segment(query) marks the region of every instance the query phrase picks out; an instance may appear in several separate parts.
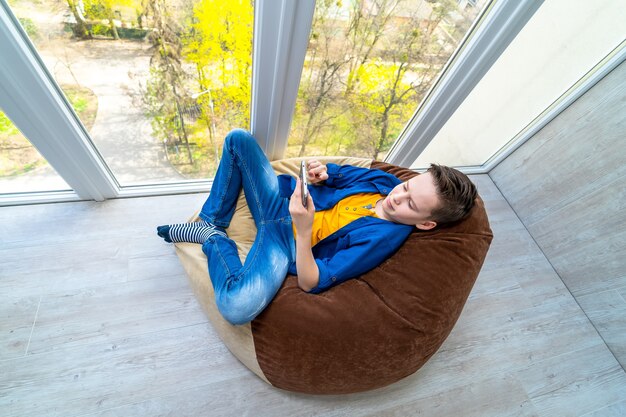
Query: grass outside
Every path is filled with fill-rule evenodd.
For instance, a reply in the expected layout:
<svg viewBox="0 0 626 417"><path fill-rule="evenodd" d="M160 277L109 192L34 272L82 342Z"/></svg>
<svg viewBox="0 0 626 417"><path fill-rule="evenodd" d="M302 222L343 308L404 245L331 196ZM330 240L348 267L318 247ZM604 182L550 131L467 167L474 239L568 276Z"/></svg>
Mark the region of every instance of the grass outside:
<svg viewBox="0 0 626 417"><path fill-rule="evenodd" d="M213 177L217 169L219 163L219 159L224 138L229 130L218 130L214 139L217 143L212 143L206 122L199 120L194 123L187 123L186 126L189 145L189 152L185 143L174 144L166 146L166 152L168 160L177 171L187 179L200 179ZM188 155L191 154L191 162ZM216 145L217 147L217 157L216 154Z"/></svg>
<svg viewBox="0 0 626 417"><path fill-rule="evenodd" d="M0 110L0 177L6 177L17 176L26 173L48 163L31 144ZM98 105L97 96L89 89L73 85L61 85L62 88L80 119L89 132L94 123L96 117Z"/></svg>

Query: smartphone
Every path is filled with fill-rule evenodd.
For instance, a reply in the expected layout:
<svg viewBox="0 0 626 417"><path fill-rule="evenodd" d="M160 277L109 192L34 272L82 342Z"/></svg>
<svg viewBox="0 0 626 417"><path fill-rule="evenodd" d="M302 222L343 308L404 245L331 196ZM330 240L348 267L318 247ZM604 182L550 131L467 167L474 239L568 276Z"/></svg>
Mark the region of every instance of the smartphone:
<svg viewBox="0 0 626 417"><path fill-rule="evenodd" d="M308 184L307 165L305 160L301 161L300 171L301 189L302 205L307 208L308 196Z"/></svg>

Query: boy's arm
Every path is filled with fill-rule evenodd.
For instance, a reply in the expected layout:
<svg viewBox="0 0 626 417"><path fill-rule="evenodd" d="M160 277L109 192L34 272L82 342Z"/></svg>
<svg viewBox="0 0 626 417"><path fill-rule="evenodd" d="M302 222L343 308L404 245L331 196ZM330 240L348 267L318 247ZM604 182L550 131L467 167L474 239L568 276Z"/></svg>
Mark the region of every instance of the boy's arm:
<svg viewBox="0 0 626 417"><path fill-rule="evenodd" d="M298 285L303 291L308 291L317 286L319 282L319 270L312 253L311 243L312 227L315 210L314 204L311 196L309 193L307 207L302 206L301 200L300 181L298 178L295 189L291 197L289 205L289 210L297 232L296 243L296 266L298 273Z"/></svg>
<svg viewBox="0 0 626 417"><path fill-rule="evenodd" d="M297 277L298 281L298 285L302 290L307 292L316 287L319 282L319 270L312 253L311 242L311 233L302 233L298 232L296 239L296 266L298 273Z"/></svg>
<svg viewBox="0 0 626 417"><path fill-rule="evenodd" d="M318 285L310 290L311 293L319 293L346 280L357 277L378 266L396 252L413 230L413 226L401 225L394 225L392 230L378 225L372 225L364 229L355 231L346 237L347 245L340 241L337 250L329 257L315 259L318 269Z"/></svg>
<svg viewBox="0 0 626 417"><path fill-rule="evenodd" d="M326 165L328 178L325 183L326 186L339 189L353 185L355 183L370 183L385 187L386 185L390 190L395 186L402 182L391 174L379 170L349 165L338 165L330 163Z"/></svg>
<svg viewBox="0 0 626 417"><path fill-rule="evenodd" d="M351 185L358 182L376 182L379 187L387 188L389 191L402 182L392 175L377 169L362 168L349 165L338 165L329 163L324 166L324 172L323 176L327 179L318 183L328 187L340 189ZM280 195L287 198L291 197L296 187L296 181L294 177L290 175L284 174L278 176ZM309 177L310 182L313 184L316 182Z"/></svg>

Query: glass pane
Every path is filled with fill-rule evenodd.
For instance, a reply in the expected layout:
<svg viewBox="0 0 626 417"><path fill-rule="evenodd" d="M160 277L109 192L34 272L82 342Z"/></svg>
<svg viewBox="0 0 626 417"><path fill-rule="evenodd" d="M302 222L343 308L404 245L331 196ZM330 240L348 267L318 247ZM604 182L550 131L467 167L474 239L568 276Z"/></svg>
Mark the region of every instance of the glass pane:
<svg viewBox="0 0 626 417"><path fill-rule="evenodd" d="M347 155L383 159L393 142L416 110L421 101L487 1L458 1L372 0L354 1L318 0L289 140L288 156L319 155Z"/></svg>
<svg viewBox="0 0 626 417"><path fill-rule="evenodd" d="M121 186L176 181L213 176L224 135L234 127L248 128L251 78L253 7L251 0L226 2L218 0L169 1L165 0L9 0L12 9L38 50L49 70L68 97L75 93L83 105L93 109L96 118L91 125L83 119L93 142Z"/></svg>
<svg viewBox="0 0 626 417"><path fill-rule="evenodd" d="M56 172L4 114L0 109L0 194L13 193L49 191L70 190L68 185Z"/></svg>
<svg viewBox="0 0 626 417"><path fill-rule="evenodd" d="M413 164L413 168L425 168L432 161L454 166L481 165L485 163L564 93L623 42L625 33L624 24L626 13L623 0L608 0L601 2L579 1L574 8L569 0L545 1ZM558 21L558 31L553 24Z"/></svg>

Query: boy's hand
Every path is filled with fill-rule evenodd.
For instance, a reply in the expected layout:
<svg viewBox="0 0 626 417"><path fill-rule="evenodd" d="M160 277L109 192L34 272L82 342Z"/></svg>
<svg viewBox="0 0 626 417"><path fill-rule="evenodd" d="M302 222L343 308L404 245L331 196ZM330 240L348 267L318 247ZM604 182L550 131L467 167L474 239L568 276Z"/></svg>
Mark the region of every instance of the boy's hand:
<svg viewBox="0 0 626 417"><path fill-rule="evenodd" d="M312 232L312 227L315 211L314 203L310 194L308 196L307 208L302 205L301 190L301 182L299 178L297 180L295 189L291 197L289 205L289 211L296 229L298 236L309 236Z"/></svg>
<svg viewBox="0 0 626 417"><path fill-rule="evenodd" d="M317 160L314 159L307 161L307 173L308 181L312 184L317 184L322 182L328 179L327 168L325 164L323 164Z"/></svg>
<svg viewBox="0 0 626 417"><path fill-rule="evenodd" d="M289 205L289 210L296 229L296 262L298 285L301 289L308 292L319 284L319 269L312 253L311 244L312 226L314 218L315 208L311 195L309 193L306 208L302 205L301 192L301 180L298 178L296 182L296 187L291 197Z"/></svg>

